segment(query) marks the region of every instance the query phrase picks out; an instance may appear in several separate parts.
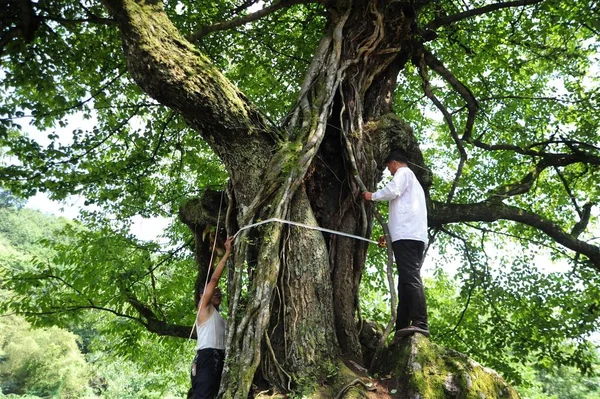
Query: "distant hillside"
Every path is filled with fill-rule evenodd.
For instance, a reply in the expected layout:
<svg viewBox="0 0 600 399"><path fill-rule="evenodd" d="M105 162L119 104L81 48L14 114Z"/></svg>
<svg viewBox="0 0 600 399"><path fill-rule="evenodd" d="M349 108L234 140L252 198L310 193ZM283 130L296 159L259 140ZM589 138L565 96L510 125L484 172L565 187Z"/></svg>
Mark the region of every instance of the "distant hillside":
<svg viewBox="0 0 600 399"><path fill-rule="evenodd" d="M4 257L7 256L33 256L44 257L50 254L49 250L40 244L40 240L50 238L66 225L69 221L68 219L45 214L39 211L24 208L4 207L0 207L0 256Z"/></svg>

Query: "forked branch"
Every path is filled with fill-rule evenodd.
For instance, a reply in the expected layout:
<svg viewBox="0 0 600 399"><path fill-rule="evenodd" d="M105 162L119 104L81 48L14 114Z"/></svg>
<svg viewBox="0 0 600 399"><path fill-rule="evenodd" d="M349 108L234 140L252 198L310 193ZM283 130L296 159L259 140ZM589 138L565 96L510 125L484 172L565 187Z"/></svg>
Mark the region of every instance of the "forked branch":
<svg viewBox="0 0 600 399"><path fill-rule="evenodd" d="M423 83L423 89L425 94L435 105L443 115L452 137L459 151L460 157L459 163L453 183L447 198L447 203L451 203L457 188L462 172L465 163L467 159L467 154L461 139L458 135L452 117L450 113L440 100L436 97L431 88L431 85L427 73L427 64L425 60L425 55L421 52L417 66L419 69L419 73Z"/></svg>
<svg viewBox="0 0 600 399"><path fill-rule="evenodd" d="M476 114L479 108L479 106L475 97L469 88L464 85L460 80L455 77L453 73L446 68L434 55L425 49L423 49L423 58L426 64L448 82L465 101L468 109L468 114L464 132L462 138L463 141L469 141L472 134Z"/></svg>
<svg viewBox="0 0 600 399"><path fill-rule="evenodd" d="M491 195L490 200L496 197L502 198L503 197L519 195L528 192L534 182L545 169L549 167L564 167L569 165L578 163L593 164L599 165L600 159L583 153L578 153L574 154L545 154L541 160L534 166L530 172L517 183L509 184L501 186L491 191Z"/></svg>
<svg viewBox="0 0 600 399"><path fill-rule="evenodd" d="M235 28L257 20L275 12L281 9L290 7L297 4L303 4L315 2L315 0L282 0L256 12L226 21L203 27L190 35L186 38L191 42L194 42L213 32Z"/></svg>
<svg viewBox="0 0 600 399"><path fill-rule="evenodd" d="M142 319L135 319L145 326L148 331L155 333L162 336L170 336L184 338L189 338L192 327L190 326L174 325L168 323L156 316L153 310L145 304L138 300L136 296L129 290L124 290L124 294L128 303L142 316Z"/></svg>
<svg viewBox="0 0 600 399"><path fill-rule="evenodd" d="M436 18L427 24L425 28L433 30L443 26L448 25L472 17L489 13L500 9L530 5L542 2L543 0L521 0L517 1L513 1L497 3L478 8L468 10L457 14Z"/></svg>
<svg viewBox="0 0 600 399"><path fill-rule="evenodd" d="M589 149L600 151L600 148L590 144L571 140L551 140L532 144L526 147L522 147L512 144L488 144L477 139L470 142L475 146L487 151L512 151L524 155L544 158L549 162L560 163L565 159L576 158L581 160L581 162L597 165L600 165L600 156L583 150L581 147L585 147ZM565 144L571 149L572 153L552 153L534 149L536 147L549 145L547 144Z"/></svg>

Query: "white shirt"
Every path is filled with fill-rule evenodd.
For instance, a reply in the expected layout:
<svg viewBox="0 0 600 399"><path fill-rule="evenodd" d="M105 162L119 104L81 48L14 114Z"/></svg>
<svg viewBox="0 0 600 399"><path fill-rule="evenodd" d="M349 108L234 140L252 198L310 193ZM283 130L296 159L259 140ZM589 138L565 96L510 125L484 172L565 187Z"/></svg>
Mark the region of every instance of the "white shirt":
<svg viewBox="0 0 600 399"><path fill-rule="evenodd" d="M372 194L372 201L389 201L389 228L392 241L403 240L416 240L421 241L427 244L428 240L427 231L427 211L424 191L413 172L407 167L400 167L394 175L392 180L383 188Z"/></svg>
<svg viewBox="0 0 600 399"><path fill-rule="evenodd" d="M196 350L209 348L220 349L225 349L225 343L226 327L224 319L217 310L213 307L211 316L201 324L196 324L197 332L197 343Z"/></svg>

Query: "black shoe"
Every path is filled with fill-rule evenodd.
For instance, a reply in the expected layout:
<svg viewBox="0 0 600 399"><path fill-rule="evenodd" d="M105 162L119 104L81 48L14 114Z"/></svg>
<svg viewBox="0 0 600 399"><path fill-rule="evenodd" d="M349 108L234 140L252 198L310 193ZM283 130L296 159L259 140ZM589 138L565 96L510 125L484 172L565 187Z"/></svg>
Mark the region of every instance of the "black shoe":
<svg viewBox="0 0 600 399"><path fill-rule="evenodd" d="M405 328L395 331L395 338L394 338L396 341L396 337L402 338L415 333L419 333L425 336L425 337L429 337L430 335L429 331L426 329L421 328L413 325L412 325Z"/></svg>

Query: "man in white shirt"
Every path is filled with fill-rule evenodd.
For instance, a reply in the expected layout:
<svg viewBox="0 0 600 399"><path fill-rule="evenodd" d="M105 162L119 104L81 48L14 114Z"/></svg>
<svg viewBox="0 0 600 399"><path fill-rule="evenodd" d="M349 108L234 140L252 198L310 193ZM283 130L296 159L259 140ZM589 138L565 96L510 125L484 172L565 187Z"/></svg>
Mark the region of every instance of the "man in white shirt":
<svg viewBox="0 0 600 399"><path fill-rule="evenodd" d="M408 167L408 159L398 150L393 150L385 160L388 169L393 176L392 180L382 189L374 193L368 192L363 193L364 200L381 201L389 200L389 228L392 242L392 246L399 274L398 289L398 302L395 339L418 332L428 337L427 309L423 285L420 275L420 271L425 246L428 240L427 229L427 211L424 191L413 172Z"/></svg>
<svg viewBox="0 0 600 399"><path fill-rule="evenodd" d="M221 291L218 285L227 261L232 251L232 244L233 238L229 237L224 244L225 253L213 271L211 278L201 290L200 295L196 320L197 341L196 352L190 373L192 387L188 393L188 398L199 399L213 399L217 397L220 386L221 376L224 365L226 332L224 319L219 312L219 307L221 303Z"/></svg>

